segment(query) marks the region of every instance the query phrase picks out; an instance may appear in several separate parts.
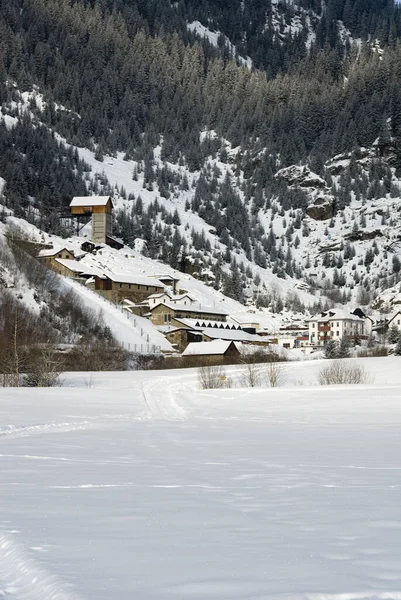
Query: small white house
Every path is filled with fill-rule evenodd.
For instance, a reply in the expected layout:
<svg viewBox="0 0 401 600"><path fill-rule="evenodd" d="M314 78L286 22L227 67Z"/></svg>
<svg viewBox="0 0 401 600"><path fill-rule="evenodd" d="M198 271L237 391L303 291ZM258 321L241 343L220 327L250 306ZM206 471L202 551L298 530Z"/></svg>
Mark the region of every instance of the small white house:
<svg viewBox="0 0 401 600"><path fill-rule="evenodd" d="M345 336L352 340L357 338L362 339L366 339L370 336L372 328L372 322L370 318L341 310L333 310L322 312L322 313L308 320L308 326L309 344L315 346L323 346L330 340L340 340Z"/></svg>
<svg viewBox="0 0 401 600"><path fill-rule="evenodd" d="M176 305L189 306L195 302L191 296L187 293L178 295L174 295L169 291L165 289L165 291L161 293L156 293L149 296L147 300L150 308L155 306L160 303L168 303Z"/></svg>

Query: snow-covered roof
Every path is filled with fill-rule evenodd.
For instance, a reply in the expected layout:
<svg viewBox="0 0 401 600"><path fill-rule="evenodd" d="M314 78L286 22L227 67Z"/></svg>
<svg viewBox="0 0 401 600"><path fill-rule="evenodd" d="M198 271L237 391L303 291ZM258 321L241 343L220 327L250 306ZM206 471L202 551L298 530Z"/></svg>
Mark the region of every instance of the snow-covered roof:
<svg viewBox="0 0 401 600"><path fill-rule="evenodd" d="M85 196L81 197L74 197L70 203L70 207L76 207L97 206L104 206L108 203L109 199L113 204L112 200L110 196Z"/></svg>
<svg viewBox="0 0 401 600"><path fill-rule="evenodd" d="M306 320L308 322L327 322L336 320L340 320L355 321L359 322L363 320L362 318L354 314L345 311L340 309L336 310L332 310L324 312L319 315Z"/></svg>
<svg viewBox="0 0 401 600"><path fill-rule="evenodd" d="M259 323L255 320L251 318L248 319L231 316L230 315L229 320L242 327L247 326L258 326L259 328Z"/></svg>
<svg viewBox="0 0 401 600"><path fill-rule="evenodd" d="M195 302L195 300L187 293L185 293L183 294L171 296L171 298L174 302L187 298L191 300L191 302Z"/></svg>
<svg viewBox="0 0 401 600"><path fill-rule="evenodd" d="M211 338L243 342L255 342L253 343L262 342L266 342L266 338L261 337L254 334L250 334L244 331L240 330L223 329L213 328L206 328L202 330L203 334Z"/></svg>
<svg viewBox="0 0 401 600"><path fill-rule="evenodd" d="M148 296L148 299L153 299L160 298L164 296L166 296L170 298L172 297L170 293L167 291L166 291L159 293L155 293Z"/></svg>
<svg viewBox="0 0 401 600"><path fill-rule="evenodd" d="M179 281L179 279L169 274L162 274L160 275L153 275L150 277L154 277L160 280L164 280L177 281L175 282Z"/></svg>
<svg viewBox="0 0 401 600"><path fill-rule="evenodd" d="M178 318L174 319L189 328L196 330L202 330L206 328L215 328L231 330L231 329L235 330L240 329L238 325L236 326L224 321L220 321L204 319Z"/></svg>
<svg viewBox="0 0 401 600"><path fill-rule="evenodd" d="M81 273L85 272L87 270L85 266L81 263L75 260L71 259L66 259L56 258L55 261L63 266L64 266L74 272Z"/></svg>
<svg viewBox="0 0 401 600"><path fill-rule="evenodd" d="M64 246L56 248L54 246L53 248L40 250L38 255L40 258L47 257L51 257L59 253L60 252L65 250L73 255L73 251Z"/></svg>
<svg viewBox="0 0 401 600"><path fill-rule="evenodd" d="M216 315L227 316L227 313L218 309L205 308L198 305L198 307L182 305L166 302L160 302L149 309L152 311L161 305L163 305L175 311L179 312L181 311L185 313L191 312L199 314L211 314Z"/></svg>
<svg viewBox="0 0 401 600"><path fill-rule="evenodd" d="M158 287L163 289L164 287L163 283L155 279L149 277L145 277L134 274L121 273L103 273L107 278L116 283L135 284L133 285L149 286Z"/></svg>
<svg viewBox="0 0 401 600"><path fill-rule="evenodd" d="M182 354L184 356L189 356L195 355L199 356L208 355L224 355L227 350L233 342L231 341L217 340L209 342L190 342Z"/></svg>
<svg viewBox="0 0 401 600"><path fill-rule="evenodd" d="M387 323L389 323L390 324L397 316L401 314L401 310L397 310L397 311L392 313L386 317Z"/></svg>

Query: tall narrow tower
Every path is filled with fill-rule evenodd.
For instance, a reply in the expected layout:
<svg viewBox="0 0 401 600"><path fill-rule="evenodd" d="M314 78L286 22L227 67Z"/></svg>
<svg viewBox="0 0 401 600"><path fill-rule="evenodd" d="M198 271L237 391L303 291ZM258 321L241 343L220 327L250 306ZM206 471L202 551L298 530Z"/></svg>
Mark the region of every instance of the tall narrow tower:
<svg viewBox="0 0 401 600"><path fill-rule="evenodd" d="M91 215L92 219L92 234L91 238L94 242L107 244L112 235L112 218L113 202L110 196L88 196L84 197L74 197L70 204L71 214L78 216L87 216Z"/></svg>

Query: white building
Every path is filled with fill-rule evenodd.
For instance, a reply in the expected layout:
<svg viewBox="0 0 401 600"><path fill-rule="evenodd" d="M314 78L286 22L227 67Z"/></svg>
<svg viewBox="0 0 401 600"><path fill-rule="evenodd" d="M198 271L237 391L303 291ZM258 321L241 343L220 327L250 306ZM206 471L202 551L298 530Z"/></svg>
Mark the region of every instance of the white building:
<svg viewBox="0 0 401 600"><path fill-rule="evenodd" d="M187 293L178 295L174 295L166 290L162 293L150 295L144 303L148 302L149 307L153 307L160 303L167 302L173 304L179 304L185 306L189 306L194 304L195 300Z"/></svg>
<svg viewBox="0 0 401 600"><path fill-rule="evenodd" d="M366 339L370 336L372 329L372 322L370 318L365 316L361 316L341 310L333 310L322 312L322 313L308 320L308 326L309 344L315 346L323 346L330 340L340 340L345 336L351 340L356 339Z"/></svg>

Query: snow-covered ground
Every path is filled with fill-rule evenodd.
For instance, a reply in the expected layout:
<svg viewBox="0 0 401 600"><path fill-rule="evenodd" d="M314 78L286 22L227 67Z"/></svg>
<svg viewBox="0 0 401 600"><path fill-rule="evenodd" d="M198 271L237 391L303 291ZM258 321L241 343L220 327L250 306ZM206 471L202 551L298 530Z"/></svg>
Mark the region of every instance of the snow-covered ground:
<svg viewBox="0 0 401 600"><path fill-rule="evenodd" d="M0 597L9 600L167 600L237 600L393 600L401 598L401 401L399 357L361 360L375 382L364 386L316 387L316 375L323 361L296 362L287 368L286 387L199 391L195 370L154 372L75 374L66 376L64 387L53 389L0 389ZM238 381L238 367L229 367L230 375Z"/></svg>
<svg viewBox="0 0 401 600"><path fill-rule="evenodd" d="M94 291L77 282L65 277L64 281L66 285L72 288L85 305L88 308L95 313L101 314L104 322L111 330L116 340L127 350L144 354L165 351L169 352L173 350L172 346L165 337L153 325L150 320L142 317L130 314L121 307L108 301Z"/></svg>

